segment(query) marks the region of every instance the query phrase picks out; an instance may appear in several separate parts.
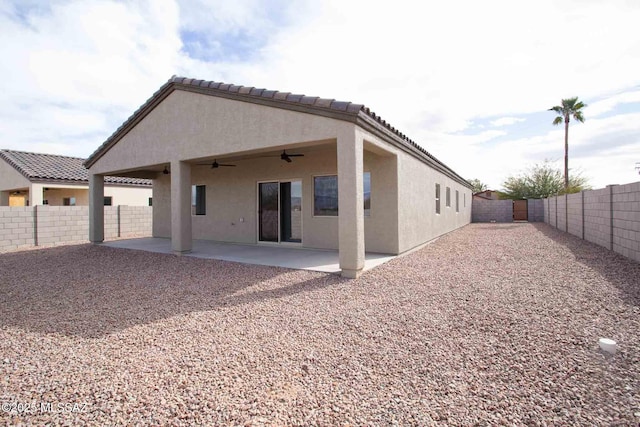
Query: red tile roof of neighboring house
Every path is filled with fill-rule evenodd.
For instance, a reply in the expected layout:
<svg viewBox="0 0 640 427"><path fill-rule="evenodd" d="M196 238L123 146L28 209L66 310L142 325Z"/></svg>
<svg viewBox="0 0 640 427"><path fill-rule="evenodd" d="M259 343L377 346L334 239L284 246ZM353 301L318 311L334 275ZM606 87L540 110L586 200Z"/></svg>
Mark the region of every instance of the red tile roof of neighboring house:
<svg viewBox="0 0 640 427"><path fill-rule="evenodd" d="M26 178L31 181L44 182L49 182L56 181L61 182L88 183L89 174L83 163L85 159L81 158L58 155L36 153L10 150L0 150L0 157L13 167ZM105 179L105 184L117 184L143 186L151 186L151 180L135 178L106 176Z"/></svg>
<svg viewBox="0 0 640 427"><path fill-rule="evenodd" d="M361 104L330 99L252 87L229 84L212 81L173 76L162 86L111 135L85 162L85 167L90 167L94 163L120 139L165 98L175 90L182 90L281 108L309 113L353 122L371 131L387 141L409 152L423 161L461 184L471 188L470 184L463 178L416 143L373 112L368 108Z"/></svg>

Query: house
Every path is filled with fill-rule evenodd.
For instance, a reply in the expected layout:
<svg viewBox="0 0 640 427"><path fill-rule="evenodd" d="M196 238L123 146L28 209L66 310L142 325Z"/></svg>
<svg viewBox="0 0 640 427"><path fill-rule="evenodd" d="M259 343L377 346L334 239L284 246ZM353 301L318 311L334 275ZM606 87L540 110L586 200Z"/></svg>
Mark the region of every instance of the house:
<svg viewBox="0 0 640 427"><path fill-rule="evenodd" d="M486 200L498 200L500 199L499 194L497 191L491 190L483 190L485 191L478 192L473 194L473 198L476 199L476 198Z"/></svg>
<svg viewBox="0 0 640 427"><path fill-rule="evenodd" d="M166 83L84 162L90 173L90 241L101 242L104 236L102 200L105 193L105 176L112 175L153 179L153 236L170 238L173 252L177 254L190 252L193 238L238 243L338 250L342 276L357 277L363 269L365 252L400 254L470 222L472 190L467 181L362 104L174 76Z"/></svg>
<svg viewBox="0 0 640 427"><path fill-rule="evenodd" d="M87 169L83 166L84 159L73 157L9 150L0 150L0 206L69 205L89 205L89 175ZM127 177L110 177L105 177L104 205L148 206L151 202L152 193L150 180Z"/></svg>

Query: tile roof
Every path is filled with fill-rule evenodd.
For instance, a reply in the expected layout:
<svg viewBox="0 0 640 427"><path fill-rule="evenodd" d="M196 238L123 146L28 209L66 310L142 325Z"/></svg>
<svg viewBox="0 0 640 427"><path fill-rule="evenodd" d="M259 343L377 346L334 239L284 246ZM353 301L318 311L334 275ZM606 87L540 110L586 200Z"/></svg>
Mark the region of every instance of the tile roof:
<svg viewBox="0 0 640 427"><path fill-rule="evenodd" d="M8 150L0 150L0 158L4 160L24 176L31 181L58 181L82 183L88 183L89 174L83 163L85 159L81 158L47 154ZM151 186L151 180L125 177L117 177L107 176L105 179L105 184L120 184L146 186Z"/></svg>
<svg viewBox="0 0 640 427"><path fill-rule="evenodd" d="M374 112L362 104L304 95L265 89L190 78L173 76L162 86L141 106L85 161L85 165L89 167L134 126L153 108L174 90L185 90L199 93L300 111L354 122L360 125L364 124L371 129L384 134L385 139L391 139L408 149L415 156L444 173L465 186L472 188L468 182L418 144L383 119Z"/></svg>

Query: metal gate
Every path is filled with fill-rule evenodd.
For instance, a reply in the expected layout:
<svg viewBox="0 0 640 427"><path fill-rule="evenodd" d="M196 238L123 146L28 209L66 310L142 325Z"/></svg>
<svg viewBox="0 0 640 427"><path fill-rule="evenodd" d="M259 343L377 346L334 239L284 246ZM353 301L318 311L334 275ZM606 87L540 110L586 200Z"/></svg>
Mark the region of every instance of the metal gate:
<svg viewBox="0 0 640 427"><path fill-rule="evenodd" d="M513 200L513 221L528 221L528 200Z"/></svg>

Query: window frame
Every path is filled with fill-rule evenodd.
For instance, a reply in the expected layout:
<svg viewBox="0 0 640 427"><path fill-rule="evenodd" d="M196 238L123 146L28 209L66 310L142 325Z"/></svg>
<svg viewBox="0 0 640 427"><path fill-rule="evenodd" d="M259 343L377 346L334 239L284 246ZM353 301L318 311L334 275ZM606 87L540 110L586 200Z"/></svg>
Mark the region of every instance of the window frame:
<svg viewBox="0 0 640 427"><path fill-rule="evenodd" d="M191 208L192 216L206 216L206 185L192 184L192 189Z"/></svg>
<svg viewBox="0 0 640 427"><path fill-rule="evenodd" d="M363 172L363 215L366 219L372 217L371 196L373 192L372 185L372 172L368 170ZM319 177L336 177L336 200L338 200L338 174L318 174L316 175L312 175L312 205L312 217L339 217L339 202L337 202L336 211L336 215L328 215L316 214L315 203L316 205L316 196L315 198L316 191L315 180ZM364 183L366 174L370 175L369 176L369 207L368 211L365 205L366 201L364 197Z"/></svg>
<svg viewBox="0 0 640 427"><path fill-rule="evenodd" d="M314 217L331 218L335 217L336 219L339 215L339 206L338 197L339 193L338 184L338 178L337 174L320 174L312 176L312 205L313 203L312 210L312 216ZM335 215L320 214L316 214L316 178L322 178L325 177L335 177L336 181L336 204Z"/></svg>

